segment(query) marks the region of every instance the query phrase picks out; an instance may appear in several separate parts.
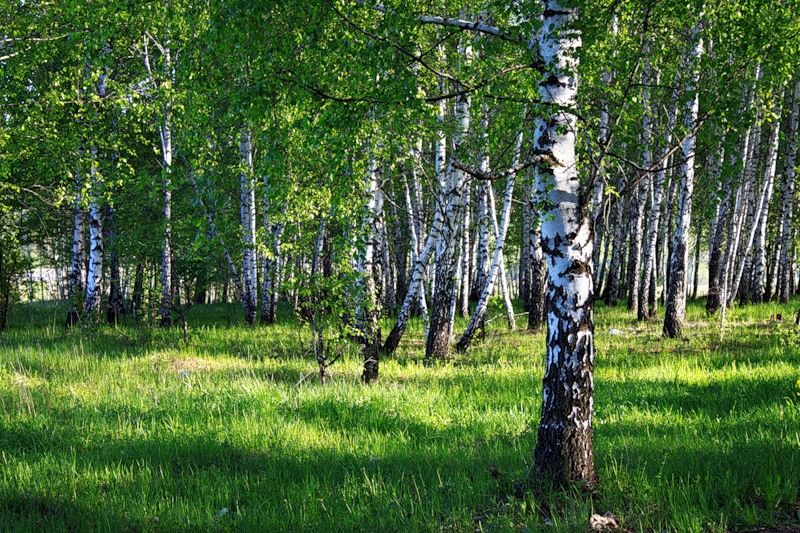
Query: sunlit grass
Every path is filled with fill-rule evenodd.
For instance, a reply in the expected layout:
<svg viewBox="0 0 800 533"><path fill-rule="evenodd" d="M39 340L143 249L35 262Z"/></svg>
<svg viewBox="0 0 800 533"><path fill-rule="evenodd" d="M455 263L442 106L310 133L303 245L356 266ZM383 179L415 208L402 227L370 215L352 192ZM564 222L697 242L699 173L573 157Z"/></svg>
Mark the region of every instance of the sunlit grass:
<svg viewBox="0 0 800 533"><path fill-rule="evenodd" d="M287 312L281 324L251 329L241 326L239 314L220 305L192 309L188 346L178 329L155 332L145 339L130 324L65 332L62 327L63 309L41 305L17 307L11 330L0 337L0 523L14 531L63 530L409 531L586 530L589 513L613 512L632 531L720 531L796 524L800 480L800 336L791 322L770 322L773 313L791 317L798 303L788 306L768 305L730 310L725 330L706 319L701 304L690 306L685 340L662 340L659 322L640 324L622 309L598 308L595 441L600 487L593 495L577 490L534 494L524 486L534 448L540 404L544 336L501 331L502 319L493 322L484 341L447 364L425 366L418 324L394 358L382 362L379 384L361 385L358 351L353 347L331 367L329 384L321 386L309 350L309 336Z"/></svg>

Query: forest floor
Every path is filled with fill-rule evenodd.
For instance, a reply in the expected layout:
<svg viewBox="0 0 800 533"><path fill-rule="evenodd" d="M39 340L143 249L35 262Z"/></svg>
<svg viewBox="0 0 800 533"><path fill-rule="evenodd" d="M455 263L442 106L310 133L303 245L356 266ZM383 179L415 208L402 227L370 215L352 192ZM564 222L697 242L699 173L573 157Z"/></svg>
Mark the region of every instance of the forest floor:
<svg viewBox="0 0 800 533"><path fill-rule="evenodd" d="M347 346L325 386L319 383L308 334L284 308L278 325L251 329L241 325L238 306L197 306L190 311L188 345L179 328L138 331L133 325L63 329L64 309L50 304L18 305L9 331L0 335L0 530L79 531L587 531L590 514L614 513L624 531L797 531L800 526L800 336L792 320L800 302L784 306L769 304L732 309L725 328L705 317L702 301L690 305L684 340L663 340L660 322L639 324L624 310L599 307L596 312L595 453L601 484L593 493L577 489L533 493L525 484L534 448L540 407L544 335L503 331L503 319L491 322L485 338L466 354L442 365L423 365L420 324L413 324L397 355L381 363L379 383L362 386L357 349ZM784 322L770 319L780 312Z"/></svg>

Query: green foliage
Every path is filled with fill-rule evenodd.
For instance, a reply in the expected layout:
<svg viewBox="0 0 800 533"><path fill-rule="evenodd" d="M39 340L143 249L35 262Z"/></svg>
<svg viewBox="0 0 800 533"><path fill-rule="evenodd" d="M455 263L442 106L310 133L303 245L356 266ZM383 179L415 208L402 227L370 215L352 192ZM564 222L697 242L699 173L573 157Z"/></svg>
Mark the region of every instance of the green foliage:
<svg viewBox="0 0 800 533"><path fill-rule="evenodd" d="M88 337L61 329L63 309L39 305L20 307L0 345L5 356L0 364L0 522L19 530L65 529L210 530L339 530L400 531L479 530L584 531L590 513L613 512L630 531L716 531L749 529L759 525L797 527L794 515L800 474L796 428L800 426L798 334L790 324L767 323L771 313L791 314L799 302L786 306L769 305L732 310L723 336L715 323L705 323L703 306L690 306L688 342L662 340L658 323L640 325L622 311L602 308L597 311L596 457L602 485L593 496L572 490L539 494L525 489L541 395L543 336L491 330L486 341L450 364L429 367L421 364L420 323L412 323L409 338L394 360L382 361L380 383L366 388L359 381L361 359L351 350L329 372L328 385L320 386L307 351L309 335L284 307L278 325L264 329L220 325L221 306L197 306L190 311L191 342L184 346L177 330L154 330L151 345L137 343L132 325L97 329ZM607 334L613 326L625 335Z"/></svg>

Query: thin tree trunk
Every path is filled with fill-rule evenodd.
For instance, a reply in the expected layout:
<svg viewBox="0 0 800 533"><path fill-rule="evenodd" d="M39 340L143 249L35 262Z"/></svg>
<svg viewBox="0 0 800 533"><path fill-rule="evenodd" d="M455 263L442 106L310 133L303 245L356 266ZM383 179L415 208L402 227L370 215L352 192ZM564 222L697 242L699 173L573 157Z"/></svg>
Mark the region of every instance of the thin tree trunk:
<svg viewBox="0 0 800 533"><path fill-rule="evenodd" d="M268 178L266 173L263 178L264 190L264 208L263 223L265 234L271 237L271 253L265 255L263 262L263 269L261 315L260 320L262 324L274 324L277 320L277 306L279 298L279 287L281 256L281 243L284 226L282 218L279 223L273 223L270 216L271 204L269 197L271 190Z"/></svg>
<svg viewBox="0 0 800 533"><path fill-rule="evenodd" d="M756 232L756 239L754 249L754 268L752 284L752 303L760 303L764 301L766 279L766 249L767 227L769 207L773 193L778 154L780 130L780 120L775 120L771 131L767 156L767 161L764 172L765 191L766 195L764 207L756 220L757 227ZM777 103L773 112L775 116L780 116L781 106L780 102L784 99L782 92L777 99Z"/></svg>
<svg viewBox="0 0 800 533"><path fill-rule="evenodd" d="M453 157L447 166L446 186L443 197L445 223L442 227L436 252L436 285L432 300L430 325L426 343L426 359L445 359L449 357L451 324L451 302L453 295L456 270L457 246L460 236L462 213L464 209L463 200L465 173L452 167ZM465 93L458 97L456 103L456 131L453 137L453 156L460 152L460 147L469 130L470 122L470 93ZM468 61L471 56L471 46L467 45L462 52Z"/></svg>
<svg viewBox="0 0 800 533"><path fill-rule="evenodd" d="M86 291L86 298L84 306L84 311L88 317L99 311L100 306L102 286L103 254L104 250L102 220L102 209L99 203L99 184L97 163L98 151L94 146L91 150L91 187L89 211L89 224L90 246L89 266L87 274Z"/></svg>
<svg viewBox="0 0 800 533"><path fill-rule="evenodd" d="M504 256L501 249L499 260L499 269L498 273L500 284L501 294L503 299L506 312L506 316L509 329L516 330L516 324L514 314L513 304L511 300L508 281L506 276ZM500 233L496 216L496 208L493 189L488 189L489 203L490 220L492 224L495 240L495 248L497 247L497 243L500 238Z"/></svg>
<svg viewBox="0 0 800 533"><path fill-rule="evenodd" d="M383 194L379 187L379 173L374 155L369 161L369 174L367 195L368 199L362 223L362 249L358 259L359 282L361 286L359 304L356 315L358 328L361 334L363 365L362 382L369 383L378 378L381 335L380 324L381 308L376 279L380 279L380 261L381 255L377 249L381 234L380 221L383 205Z"/></svg>
<svg viewBox="0 0 800 533"><path fill-rule="evenodd" d="M470 182L465 182L465 198L464 203L466 207L464 211L461 245L461 273L460 312L461 316L466 318L470 316L469 300L471 284L471 280L470 235L470 196Z"/></svg>
<svg viewBox="0 0 800 533"><path fill-rule="evenodd" d="M78 170L75 175L75 199L73 221L72 260L69 275L69 282L68 305L66 324L67 328L73 326L79 321L82 308L85 288L84 282L86 277L85 262L85 210L83 204L83 190L84 182L82 173Z"/></svg>
<svg viewBox="0 0 800 533"><path fill-rule="evenodd" d="M796 161L800 126L800 78L795 84L792 109L789 130L789 144L786 152L781 195L781 210L780 217L782 221L782 232L780 236L781 246L778 288L778 302L787 303L792 292L793 244L792 240L793 226L793 211L795 188Z"/></svg>
<svg viewBox="0 0 800 533"><path fill-rule="evenodd" d="M641 321L655 316L656 310L655 298L650 298L651 291L655 296L655 287L657 280L655 274L658 270L657 251L659 228L664 194L667 164L668 164L667 152L672 141L672 134L677 121L678 92L677 87L673 92L669 109L663 145L658 155L658 159L661 163L655 177L653 185L653 198L647 226L647 233L642 262L643 272L639 295L639 303L637 307L637 318Z"/></svg>
<svg viewBox="0 0 800 533"><path fill-rule="evenodd" d="M630 250L630 257L628 273L628 294L627 305L628 309L638 316L641 316L640 307L640 286L645 285L641 281L643 236L645 229L645 211L650 183L650 175L648 170L641 178L637 189L635 219L631 229ZM642 123L643 132L642 147L643 152L642 161L642 167L649 170L652 166L652 122L649 87L651 80L649 53L649 43L646 42L643 51L645 58L642 81L643 85L642 93L644 112Z"/></svg>
<svg viewBox="0 0 800 533"><path fill-rule="evenodd" d="M710 316L716 313L720 305L720 282L722 263L723 242L728 220L733 187L733 174L729 172L723 184L723 196L717 208L712 229L709 236L709 285L706 303L706 313ZM724 151L724 145L721 141L718 153L714 155L714 163L712 167L712 179L718 180L721 163L725 156Z"/></svg>
<svg viewBox="0 0 800 533"><path fill-rule="evenodd" d="M489 299L492 293L495 281L501 268L503 259L503 250L510 221L514 186L516 176L512 174L507 180L500 225L497 231L494 254L488 277L487 284L483 290L475 311L465 331L457 343L457 350L463 352L468 348L476 332L484 321ZM521 139L521 132L517 142L518 146ZM510 317L513 319L513 309Z"/></svg>
<svg viewBox="0 0 800 533"><path fill-rule="evenodd" d="M242 303L245 311L245 320L248 325L254 325L256 321L257 276L256 271L257 260L256 255L256 231L255 192L253 173L253 152L251 134L248 128L244 128L241 135L240 146L240 157L243 167L240 177L241 186L240 211L241 225L243 233L242 247L243 261L243 276L244 290Z"/></svg>
<svg viewBox="0 0 800 533"><path fill-rule="evenodd" d="M119 257L115 211L113 206L109 205L106 210L106 225L108 233L108 241L110 249L109 268L109 298L108 296L106 319L109 324L116 325L123 310L123 305L121 287Z"/></svg>
<svg viewBox="0 0 800 533"><path fill-rule="evenodd" d="M663 332L665 337L680 337L682 333L682 325L685 317L686 297L686 267L688 260L688 244L692 207L692 197L694 186L694 175L696 134L695 129L697 124L699 108L698 80L699 76L699 60L703 50L703 41L699 34L699 23L692 32L692 40L695 41L687 67L691 72L687 80L686 92L694 96L687 101L684 113L684 126L690 133L682 145L681 154L681 170L680 197L678 207L678 215L673 243L665 318Z"/></svg>
<svg viewBox="0 0 800 533"><path fill-rule="evenodd" d="M700 258L700 252L702 232L702 226L698 225L698 228L695 245L695 251L693 275L693 283L691 295L692 301L697 299L699 280Z"/></svg>
<svg viewBox="0 0 800 533"><path fill-rule="evenodd" d="M624 251L624 219L623 215L626 208L626 204L622 198L618 198L615 207L616 214L614 228L613 247L611 261L608 270L608 276L606 286L605 304L611 307L617 306L620 265Z"/></svg>

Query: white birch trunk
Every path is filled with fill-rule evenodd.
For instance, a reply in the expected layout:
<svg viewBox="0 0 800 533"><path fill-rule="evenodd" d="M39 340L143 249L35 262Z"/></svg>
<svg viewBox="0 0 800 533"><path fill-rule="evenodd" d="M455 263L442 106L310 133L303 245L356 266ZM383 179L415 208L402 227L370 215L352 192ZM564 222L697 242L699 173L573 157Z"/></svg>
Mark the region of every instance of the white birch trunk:
<svg viewBox="0 0 800 533"><path fill-rule="evenodd" d="M85 260L85 209L83 205L83 197L84 177L79 168L75 174L75 201L73 215L72 261L69 272L68 307L66 325L70 327L75 325L79 320L83 305L86 273Z"/></svg>
<svg viewBox="0 0 800 533"><path fill-rule="evenodd" d="M256 321L257 276L256 237L256 221L253 155L252 139L250 130L246 126L241 133L239 152L242 168L240 175L240 215L242 231L243 277L244 299L242 303L245 311L245 320L248 325L254 325Z"/></svg>
<svg viewBox="0 0 800 533"><path fill-rule="evenodd" d="M669 276L668 292L663 333L665 337L680 337L682 333L682 325L685 318L688 256L688 245L692 208L692 198L694 186L696 133L695 129L697 125L699 108L698 82L699 78L699 61L703 51L703 39L699 34L701 25L698 23L692 32L693 48L686 68L691 72L687 77L686 92L693 95L687 102L684 111L684 126L690 133L681 145L681 177L677 221L675 230Z"/></svg>
<svg viewBox="0 0 800 533"><path fill-rule="evenodd" d="M367 199L361 229L362 245L357 264L360 288L359 304L356 313L356 324L361 334L363 365L362 381L368 383L378 378L381 334L379 325L380 315L380 300L376 283L376 263L381 255L378 247L381 231L379 225L383 203L383 194L378 185L379 177L376 159L373 155L369 161Z"/></svg>
<svg viewBox="0 0 800 533"><path fill-rule="evenodd" d="M465 331L456 345L459 351L465 351L469 346L476 332L484 321L489 299L493 291L495 280L502 271L503 265L503 250L510 221L514 187L516 175L512 174L508 178L505 191L500 225L497 229L495 217L492 217L495 224L496 236L494 255L489 271L486 285L483 290L477 306ZM510 317L513 321L513 307ZM518 136L518 144L521 137L521 132Z"/></svg>
<svg viewBox="0 0 800 533"><path fill-rule="evenodd" d="M651 287L654 283L654 273L657 269L656 258L657 246L661 208L665 190L666 173L668 162L666 154L672 141L672 133L677 122L678 92L676 88L673 92L667 118L666 131L664 135L664 145L659 152L659 158L662 162L656 174L653 186L653 197L647 227L647 232L642 263L642 280L638 295L639 301L637 309L639 321L654 317L656 312L654 298L651 306L650 295L652 289L655 293L655 287Z"/></svg>
<svg viewBox="0 0 800 533"><path fill-rule="evenodd" d="M445 209L445 223L442 227L436 253L436 285L432 300L430 325L426 343L426 359L445 359L449 357L450 347L450 336L452 324L450 306L455 288L455 279L457 275L456 254L464 207L463 202L464 197L465 173L453 167L451 162L447 165L446 188L444 189L443 202L439 207ZM453 155L457 154L470 126L470 94L459 95L456 102L456 130L453 136ZM471 46L467 45L462 51L467 63L471 57Z"/></svg>
<svg viewBox="0 0 800 533"><path fill-rule="evenodd" d="M548 157L549 164L539 166L537 187L546 197L548 206L542 217L542 241L548 266L548 305L545 373L543 380L543 400L532 474L540 478L592 484L596 481L592 436L594 347L593 336L593 238L592 219L588 202L584 202L577 170L575 149L577 118L567 111L577 104L578 79L576 75L581 36L574 26L579 11L570 5L563 5L557 0L546 0L538 50L547 72L540 86L539 96L543 101L558 106L549 117L537 119L533 142L537 152Z"/></svg>
<svg viewBox="0 0 800 533"><path fill-rule="evenodd" d="M86 298L84 306L85 313L89 316L95 313L99 312L102 292L103 252L102 210L99 202L100 178L98 164L98 148L94 145L90 150L90 182L91 186L89 212L90 254L86 285ZM105 72L100 75L96 94L102 99L106 97L107 85L107 76Z"/></svg>
<svg viewBox="0 0 800 533"><path fill-rule="evenodd" d="M86 285L86 299L83 307L87 317L99 311L102 291L103 247L102 210L99 201L98 191L100 187L97 164L98 151L96 147L92 147L90 151L91 155L91 163L90 174L91 186L89 210L89 233L90 251Z"/></svg>
<svg viewBox="0 0 800 533"><path fill-rule="evenodd" d="M765 169L764 168L765 205L761 212L756 220L756 238L754 246L752 292L752 303L761 303L764 299L766 280L766 245L768 212L773 192L778 153L780 128L780 121L776 120L772 125ZM781 105L777 104L774 112L775 116L780 116ZM778 97L778 102L783 100L782 92Z"/></svg>
<svg viewBox="0 0 800 533"><path fill-rule="evenodd" d="M640 317L640 296L642 256L645 211L650 183L650 174L648 170L641 178L637 190L635 218L634 224L631 229L629 277L627 308ZM651 82L651 68L649 58L649 43L645 43L643 51L645 58L642 81L643 85L642 95L644 112L642 121L643 133L643 148L642 167L648 169L652 168L652 122L649 86Z"/></svg>

